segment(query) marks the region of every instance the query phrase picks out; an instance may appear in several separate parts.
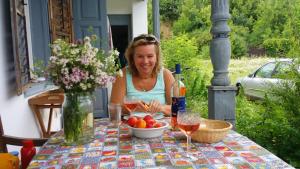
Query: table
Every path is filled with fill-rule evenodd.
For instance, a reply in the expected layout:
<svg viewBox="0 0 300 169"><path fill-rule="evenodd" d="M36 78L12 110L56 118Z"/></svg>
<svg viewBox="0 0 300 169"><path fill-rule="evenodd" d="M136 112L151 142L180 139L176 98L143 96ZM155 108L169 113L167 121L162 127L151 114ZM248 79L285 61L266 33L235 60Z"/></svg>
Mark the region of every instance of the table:
<svg viewBox="0 0 300 169"><path fill-rule="evenodd" d="M271 153L247 138L234 131L230 131L228 135L220 142L212 144L204 144L193 142L191 150L195 159L191 160L187 159L185 155L186 138L181 132L166 130L162 137L149 139L142 139L131 136L128 127L122 125L119 130L109 123L106 118L101 120L95 120L95 137L94 141L88 144L77 146L65 146L61 145L63 139L62 134L58 133L50 138L48 142L43 146L31 162L29 168L51 168L55 169L62 168L98 168L102 169L125 168L171 168L188 169L192 168L199 169L246 169L250 168L265 169L292 169L293 167L289 165Z"/></svg>

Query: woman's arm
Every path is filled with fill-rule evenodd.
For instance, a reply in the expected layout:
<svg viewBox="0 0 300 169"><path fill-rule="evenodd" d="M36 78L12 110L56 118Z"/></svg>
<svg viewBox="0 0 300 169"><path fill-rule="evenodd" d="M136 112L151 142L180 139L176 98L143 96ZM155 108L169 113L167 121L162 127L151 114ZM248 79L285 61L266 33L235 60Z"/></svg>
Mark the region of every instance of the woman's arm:
<svg viewBox="0 0 300 169"><path fill-rule="evenodd" d="M126 72L125 68L122 69L123 75L122 77L117 77L115 82L113 83L111 95L110 100L110 102L115 104L119 104L123 105L123 101L126 94ZM128 112L128 110L123 107L122 108L122 112Z"/></svg>
<svg viewBox="0 0 300 169"><path fill-rule="evenodd" d="M171 105L172 102L171 97L171 90L172 84L173 84L175 80L171 72L172 71L168 71L170 70L164 68L164 72L163 70L164 75L165 91L165 96L167 105Z"/></svg>
<svg viewBox="0 0 300 169"><path fill-rule="evenodd" d="M171 95L171 90L172 84L173 84L175 80L170 70L164 68L164 72L163 70L164 75L165 91L166 105L162 105L161 109L163 109L160 111L167 115L170 115L171 113L171 102L172 104Z"/></svg>

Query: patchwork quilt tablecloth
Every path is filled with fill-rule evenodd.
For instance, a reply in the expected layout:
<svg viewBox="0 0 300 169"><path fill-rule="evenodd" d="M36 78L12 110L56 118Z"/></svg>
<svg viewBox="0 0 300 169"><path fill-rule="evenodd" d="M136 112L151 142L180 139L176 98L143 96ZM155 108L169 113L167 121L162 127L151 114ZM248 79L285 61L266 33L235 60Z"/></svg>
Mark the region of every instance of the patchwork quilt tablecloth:
<svg viewBox="0 0 300 169"><path fill-rule="evenodd" d="M83 145L65 146L62 144L63 140L62 134L58 134L53 137L40 149L38 153L30 163L29 168L47 168L58 169L63 168L98 169L114 169L118 168L122 169L135 168L157 168L204 169L231 169L235 168L240 169L289 169L294 167L289 165L271 153L247 138L231 130L225 139L220 142L213 144L204 144L192 142L190 153L194 158L187 158L185 153L186 147L186 137L179 131L173 131L167 130L161 137L150 139L141 139L130 135L129 127L121 125L119 130L106 120L95 120L95 137L93 142Z"/></svg>

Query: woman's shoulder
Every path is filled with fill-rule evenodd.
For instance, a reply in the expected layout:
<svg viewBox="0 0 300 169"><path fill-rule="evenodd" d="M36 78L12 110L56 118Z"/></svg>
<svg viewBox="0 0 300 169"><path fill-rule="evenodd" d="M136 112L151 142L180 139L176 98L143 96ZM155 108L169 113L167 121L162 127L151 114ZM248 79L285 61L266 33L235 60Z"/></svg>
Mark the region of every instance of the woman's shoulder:
<svg viewBox="0 0 300 169"><path fill-rule="evenodd" d="M163 75L165 83L167 82L168 83L173 83L174 79L172 72L166 68L162 68L163 70Z"/></svg>
<svg viewBox="0 0 300 169"><path fill-rule="evenodd" d="M166 68L162 68L163 73L164 77L168 77L173 76L171 71Z"/></svg>

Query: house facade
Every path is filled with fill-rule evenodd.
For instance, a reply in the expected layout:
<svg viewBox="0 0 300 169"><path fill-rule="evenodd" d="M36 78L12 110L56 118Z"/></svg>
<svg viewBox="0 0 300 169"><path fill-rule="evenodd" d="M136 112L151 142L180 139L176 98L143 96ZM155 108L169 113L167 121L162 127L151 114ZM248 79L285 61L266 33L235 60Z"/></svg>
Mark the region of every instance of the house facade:
<svg viewBox="0 0 300 169"><path fill-rule="evenodd" d="M40 60L46 63L51 54L49 48L49 44L58 38L63 38L70 41L74 41L90 34L96 34L101 38L97 46L107 50L112 47L116 48L121 52L120 59L124 59L122 54L129 41L134 37L142 33L147 33L147 0L24 0L11 0L9 1L0 1L0 92L0 98L1 116L5 133L11 135L23 137L40 137L41 132L37 121L28 104L28 100L37 94L47 90L53 86L41 82L35 84L30 81L31 77L30 70L35 68L35 61ZM55 111L53 116L52 125L52 130L58 130L61 128L60 111ZM46 111L43 115L45 124L47 124L48 114ZM103 106L106 103L98 103Z"/></svg>

